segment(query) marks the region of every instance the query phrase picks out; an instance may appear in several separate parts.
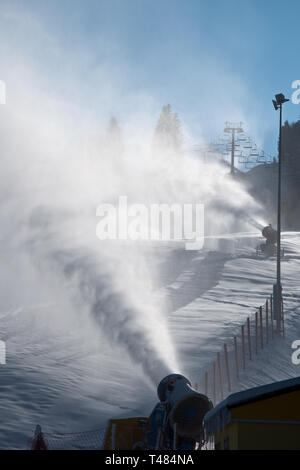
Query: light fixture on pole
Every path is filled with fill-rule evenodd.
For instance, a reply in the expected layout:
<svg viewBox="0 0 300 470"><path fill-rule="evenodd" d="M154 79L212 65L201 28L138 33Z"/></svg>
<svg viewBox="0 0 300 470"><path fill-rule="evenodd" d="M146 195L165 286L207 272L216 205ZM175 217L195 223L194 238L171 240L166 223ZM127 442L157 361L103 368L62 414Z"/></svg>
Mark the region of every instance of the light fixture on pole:
<svg viewBox="0 0 300 470"><path fill-rule="evenodd" d="M282 297L281 274L281 175L282 153L282 106L284 103L290 101L281 93L274 96L276 98L272 100L275 111L280 110L279 135L279 146L278 169L278 192L277 215L277 278L276 283L273 287L273 305L274 317L277 322L277 331L279 334L281 330L282 314Z"/></svg>

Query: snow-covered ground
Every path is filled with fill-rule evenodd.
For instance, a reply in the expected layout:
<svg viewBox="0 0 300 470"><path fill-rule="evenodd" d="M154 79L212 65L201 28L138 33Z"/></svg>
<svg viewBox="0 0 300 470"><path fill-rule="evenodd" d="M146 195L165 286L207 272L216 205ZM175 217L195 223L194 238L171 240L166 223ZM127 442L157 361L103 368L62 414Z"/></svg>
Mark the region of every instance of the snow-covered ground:
<svg viewBox="0 0 300 470"><path fill-rule="evenodd" d="M37 295L36 304L29 298L27 304L0 312L0 339L6 341L7 363L0 366L1 379L0 386L0 449L25 448L37 423L47 432L73 432L104 428L108 417L147 416L156 402L156 388L138 364L134 362L122 345L109 339L103 334L92 334L93 324L80 316L76 317L64 314L69 307L60 299L47 299L47 295ZM145 258L157 274L152 294L156 302L164 302L171 339L175 349L180 370L194 383L198 381L224 343L229 341L240 326L271 293L275 277L276 264L274 259L258 258L254 252L260 238L257 234L236 234L218 239L207 239L204 250L200 252L185 251L182 246L175 244L150 247ZM241 389L299 375L300 367L291 363L291 343L300 336L300 233L283 233L285 256L282 267L285 314L286 338L272 343L248 366L237 387ZM30 282L34 284L34 275Z"/></svg>

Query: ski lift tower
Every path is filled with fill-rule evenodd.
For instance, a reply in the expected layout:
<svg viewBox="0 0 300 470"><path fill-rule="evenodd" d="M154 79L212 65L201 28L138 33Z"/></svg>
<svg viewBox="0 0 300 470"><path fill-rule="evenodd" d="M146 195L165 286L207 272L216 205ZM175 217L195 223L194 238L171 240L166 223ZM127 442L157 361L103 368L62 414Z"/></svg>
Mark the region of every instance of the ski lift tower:
<svg viewBox="0 0 300 470"><path fill-rule="evenodd" d="M242 127L243 123L241 122L238 123L226 122L225 125L224 133L231 133L232 137L231 152L231 173L233 176L234 172L234 168L235 152L235 134L243 133L244 132Z"/></svg>
<svg viewBox="0 0 300 470"><path fill-rule="evenodd" d="M239 165L244 165L246 169L250 169L259 164L268 164L272 162L273 158L262 150L258 148L255 142L243 132L242 123L234 123L226 122L223 136L210 143L208 152L213 156L219 156L223 155L223 159L224 161L226 156L226 164L228 164L227 159L231 154L231 163L229 163L231 170L231 174L237 171L239 171L235 163L237 158Z"/></svg>

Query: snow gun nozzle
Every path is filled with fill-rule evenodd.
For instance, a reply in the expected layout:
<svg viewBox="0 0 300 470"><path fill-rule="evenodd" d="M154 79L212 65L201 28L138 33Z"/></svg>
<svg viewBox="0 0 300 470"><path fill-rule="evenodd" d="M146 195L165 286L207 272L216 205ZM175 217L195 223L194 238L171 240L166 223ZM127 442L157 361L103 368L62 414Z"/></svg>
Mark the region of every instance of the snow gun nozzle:
<svg viewBox="0 0 300 470"><path fill-rule="evenodd" d="M159 399L162 403L167 403L170 410L168 418L170 426L173 428L176 423L176 431L179 436L190 438L197 438L202 432L204 415L214 406L207 396L200 393L193 389L190 381L182 375L178 374L171 374L166 377L159 383L157 391Z"/></svg>

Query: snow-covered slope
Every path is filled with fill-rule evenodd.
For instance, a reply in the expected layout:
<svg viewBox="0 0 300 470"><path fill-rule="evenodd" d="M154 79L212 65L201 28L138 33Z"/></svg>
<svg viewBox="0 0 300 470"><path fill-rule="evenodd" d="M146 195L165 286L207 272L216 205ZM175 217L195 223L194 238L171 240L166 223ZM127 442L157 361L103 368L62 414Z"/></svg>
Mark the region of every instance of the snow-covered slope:
<svg viewBox="0 0 300 470"><path fill-rule="evenodd" d="M36 425L40 424L45 432L74 432L104 427L108 418L149 414L156 401L156 391L154 386L138 365L134 363L122 346L108 340L104 334L90 334L94 324L79 316L64 315L69 307L57 299L50 298L51 302L41 302L28 306L23 305L0 314L0 339L5 340L7 349L7 365L1 365L0 399L0 448L24 448ZM229 341L240 326L271 293L275 277L275 260L258 258L254 252L260 236L248 234L237 234L216 240L208 239L202 252L190 252L175 244L150 247L146 259L157 274L152 294L156 301L164 304L170 333L176 352L180 370L195 383L215 358L216 352L221 349L223 343ZM272 343L246 370L237 386L244 388L290 377L300 375L300 367L291 363L291 342L300 338L300 286L300 233L284 233L283 237L286 255L282 263L282 268L286 330L286 338Z"/></svg>

